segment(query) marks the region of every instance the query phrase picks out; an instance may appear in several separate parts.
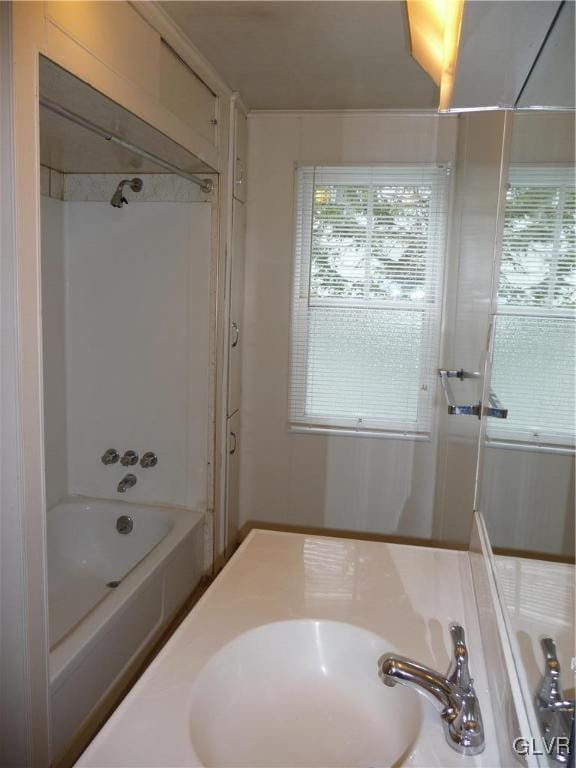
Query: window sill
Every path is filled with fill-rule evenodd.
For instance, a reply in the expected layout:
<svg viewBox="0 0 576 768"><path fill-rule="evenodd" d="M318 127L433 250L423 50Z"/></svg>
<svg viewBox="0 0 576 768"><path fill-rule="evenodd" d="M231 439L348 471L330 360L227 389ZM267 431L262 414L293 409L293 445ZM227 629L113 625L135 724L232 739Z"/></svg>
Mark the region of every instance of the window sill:
<svg viewBox="0 0 576 768"><path fill-rule="evenodd" d="M506 441L495 439L488 439L486 442L486 448L492 448L539 453L543 453L572 456L576 454L576 448L572 446L532 443L517 441Z"/></svg>
<svg viewBox="0 0 576 768"><path fill-rule="evenodd" d="M415 442L420 442L431 443L431 435L427 433L405 433L389 431L365 430L359 430L316 426L294 425L290 424L287 429L290 434L313 435L345 437L388 439Z"/></svg>

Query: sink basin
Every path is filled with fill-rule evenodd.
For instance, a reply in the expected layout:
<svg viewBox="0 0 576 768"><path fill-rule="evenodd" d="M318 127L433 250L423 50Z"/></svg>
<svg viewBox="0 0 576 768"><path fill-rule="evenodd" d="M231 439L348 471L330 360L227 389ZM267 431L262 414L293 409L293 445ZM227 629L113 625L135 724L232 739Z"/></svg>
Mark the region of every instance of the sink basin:
<svg viewBox="0 0 576 768"><path fill-rule="evenodd" d="M410 753L421 724L420 697L404 687L387 688L378 679L377 662L382 653L396 650L380 637L353 625L334 621L294 620L264 625L239 636L213 656L200 672L191 691L189 716L193 748L204 766L228 768L243 766L247 768L381 768L400 765Z"/></svg>

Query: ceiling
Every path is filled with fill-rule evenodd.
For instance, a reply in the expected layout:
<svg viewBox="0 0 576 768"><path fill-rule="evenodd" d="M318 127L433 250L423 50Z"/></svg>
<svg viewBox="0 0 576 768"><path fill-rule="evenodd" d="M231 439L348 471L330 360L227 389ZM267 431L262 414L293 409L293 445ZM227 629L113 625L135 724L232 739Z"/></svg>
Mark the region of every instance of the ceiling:
<svg viewBox="0 0 576 768"><path fill-rule="evenodd" d="M250 109L437 109L438 90L430 78L410 56L404 0L273 1L234 0L230 2L190 0L186 2L163 2L162 6L233 90L238 90Z"/></svg>

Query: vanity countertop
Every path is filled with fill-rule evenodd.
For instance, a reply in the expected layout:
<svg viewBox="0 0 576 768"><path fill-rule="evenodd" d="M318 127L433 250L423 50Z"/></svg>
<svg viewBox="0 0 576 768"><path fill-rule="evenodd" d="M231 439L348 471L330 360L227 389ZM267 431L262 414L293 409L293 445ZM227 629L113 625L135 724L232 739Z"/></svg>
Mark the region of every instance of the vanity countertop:
<svg viewBox="0 0 576 768"><path fill-rule="evenodd" d="M576 668L575 648L576 644L574 623L575 587L575 567L571 564L499 555L494 555L494 563L501 600L506 608L510 631L517 646L522 663L522 674L526 690L536 691L540 688L544 667L544 658L540 640L549 635L555 641L561 673L561 684L566 690L568 698L572 698L574 691L574 672Z"/></svg>
<svg viewBox="0 0 576 768"><path fill-rule="evenodd" d="M383 637L383 652L392 649L445 674L452 652L448 623L460 622L466 630L472 672L483 712L487 749L477 757L462 757L447 746L438 715L430 703L421 698L422 726L419 738L397 766L470 766L491 768L499 764L468 554L452 550L309 535L255 530L249 535L232 558L81 757L78 766L96 767L194 766L201 765L192 745L190 717L190 690L205 664L225 645L247 631L266 624L293 619L346 622ZM389 697L398 691L382 687ZM382 739L386 739L386 726L383 722ZM412 697L418 694L402 689ZM374 657L374 675L378 668Z"/></svg>

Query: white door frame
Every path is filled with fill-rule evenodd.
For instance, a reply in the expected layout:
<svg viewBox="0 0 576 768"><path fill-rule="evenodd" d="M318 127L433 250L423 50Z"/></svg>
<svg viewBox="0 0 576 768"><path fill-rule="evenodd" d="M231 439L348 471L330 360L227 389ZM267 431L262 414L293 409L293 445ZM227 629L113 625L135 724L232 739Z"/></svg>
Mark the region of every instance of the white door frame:
<svg viewBox="0 0 576 768"><path fill-rule="evenodd" d="M25 225L17 205L16 125L12 36L12 3L0 2L0 350L2 363L0 369L0 690L3 714L0 720L0 763L4 766L47 766L49 762L49 714L48 707L49 685L46 605L45 532L42 505L31 504L30 490L41 481L41 466L32 478L26 476L25 440L23 426L30 413L24 405L25 396L22 385L26 347L22 345L22 305L19 295L22 289L19 228ZM35 404L32 409L37 414L41 389L37 380ZM41 435L35 441L41 444ZM32 199L32 216L35 207Z"/></svg>

